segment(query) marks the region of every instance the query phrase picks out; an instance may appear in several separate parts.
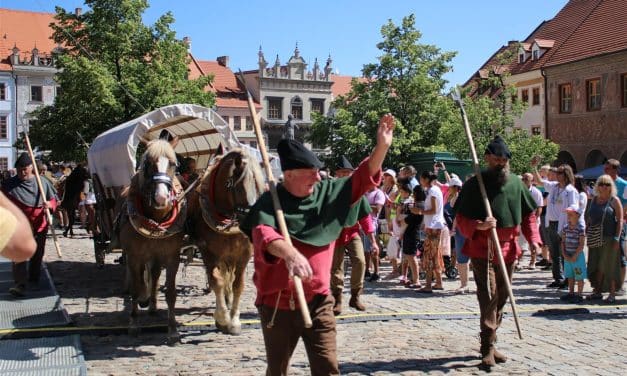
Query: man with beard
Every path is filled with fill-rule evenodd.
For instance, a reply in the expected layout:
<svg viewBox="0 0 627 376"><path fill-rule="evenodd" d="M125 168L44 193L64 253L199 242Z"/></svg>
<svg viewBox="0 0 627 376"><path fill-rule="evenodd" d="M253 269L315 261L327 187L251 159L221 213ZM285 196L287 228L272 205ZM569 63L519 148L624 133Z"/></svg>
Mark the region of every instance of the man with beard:
<svg viewBox="0 0 627 376"><path fill-rule="evenodd" d="M487 368L506 361L508 357L495 350L496 332L502 321L503 309L508 297L505 279L496 254L496 247L492 244L491 229L496 228L508 278L511 283L514 263L521 252L518 242L518 237L521 231L533 246L535 250L539 249L541 242L535 216L536 205L527 188L517 176L509 173L509 161L512 155L501 136L496 136L485 150L485 161L488 168L482 174L487 194L493 213L492 217L487 217L477 178L473 177L463 186L455 207L458 229L466 239L462 252L471 257L480 309L480 333L482 362L480 366Z"/></svg>
<svg viewBox="0 0 627 376"><path fill-rule="evenodd" d="M24 297L27 281L35 285L39 282L41 265L44 254L46 236L49 224L46 219L45 212L46 207L53 211L57 206L56 192L50 182L46 179L41 179L47 201L44 201L38 188L33 169L33 162L27 153L22 153L15 164L18 174L4 183L2 190L7 196L25 215L30 223L37 246L35 253L28 261L13 263L13 274L15 286L9 289L9 293L16 297Z"/></svg>

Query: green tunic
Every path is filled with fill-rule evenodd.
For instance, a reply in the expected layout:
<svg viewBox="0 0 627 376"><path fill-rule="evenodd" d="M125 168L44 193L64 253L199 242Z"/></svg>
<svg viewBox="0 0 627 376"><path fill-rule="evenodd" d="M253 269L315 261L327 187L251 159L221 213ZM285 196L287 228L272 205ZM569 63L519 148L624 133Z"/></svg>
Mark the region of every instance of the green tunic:
<svg viewBox="0 0 627 376"><path fill-rule="evenodd" d="M370 206L364 196L352 205L352 179L348 178L325 180L318 183L313 193L305 198L299 198L292 195L281 185L277 186L277 191L284 214L287 227L291 237L303 243L318 247L327 245L336 240L340 234L343 228L353 226L358 220L371 212ZM263 224L270 226L278 230L278 226L270 192L265 192L254 205L245 219L240 225L240 229L252 240L252 230L255 226Z"/></svg>
<svg viewBox="0 0 627 376"><path fill-rule="evenodd" d="M493 216L497 221L497 228L507 228L514 227L521 224L523 218L536 209L536 205L528 189L517 175L510 175L504 186L498 187L493 184L486 184L486 190L493 214ZM470 219L483 220L487 217L477 178L473 177L467 182L463 186L455 207L455 211ZM487 183L485 173L483 176L484 183Z"/></svg>

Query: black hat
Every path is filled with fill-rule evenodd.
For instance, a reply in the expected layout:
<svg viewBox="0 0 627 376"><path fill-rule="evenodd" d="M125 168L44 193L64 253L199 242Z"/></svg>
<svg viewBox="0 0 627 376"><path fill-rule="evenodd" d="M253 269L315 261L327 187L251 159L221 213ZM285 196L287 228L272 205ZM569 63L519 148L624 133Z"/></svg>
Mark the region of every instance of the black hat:
<svg viewBox="0 0 627 376"><path fill-rule="evenodd" d="M341 155L339 159L339 162L336 168L336 170L340 170L345 169L354 170L354 168L348 159L343 155Z"/></svg>
<svg viewBox="0 0 627 376"><path fill-rule="evenodd" d="M491 154L500 157L504 157L511 160L511 153L507 145L503 139L498 135L488 144L484 154Z"/></svg>
<svg viewBox="0 0 627 376"><path fill-rule="evenodd" d="M304 145L297 141L289 139L282 139L278 144L277 149L280 159L282 171L305 168L305 169L312 168L319 168L323 167L322 162L318 159L314 153L307 149Z"/></svg>
<svg viewBox="0 0 627 376"><path fill-rule="evenodd" d="M28 153L26 152L22 152L18 158L15 163L15 168L23 168L32 165L32 161Z"/></svg>

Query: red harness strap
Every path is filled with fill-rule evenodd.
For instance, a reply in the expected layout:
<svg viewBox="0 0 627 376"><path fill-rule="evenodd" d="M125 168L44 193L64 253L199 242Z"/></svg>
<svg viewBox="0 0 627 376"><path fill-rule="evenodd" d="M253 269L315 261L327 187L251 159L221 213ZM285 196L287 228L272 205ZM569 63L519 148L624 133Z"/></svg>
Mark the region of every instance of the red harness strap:
<svg viewBox="0 0 627 376"><path fill-rule="evenodd" d="M176 200L173 201L173 207L168 218L161 222L157 222L149 219L144 215L143 206L141 199L139 199L139 194L135 198L135 203L137 212L142 216L142 223L147 227L154 230L166 230L174 224L176 220L179 213L179 206Z"/></svg>

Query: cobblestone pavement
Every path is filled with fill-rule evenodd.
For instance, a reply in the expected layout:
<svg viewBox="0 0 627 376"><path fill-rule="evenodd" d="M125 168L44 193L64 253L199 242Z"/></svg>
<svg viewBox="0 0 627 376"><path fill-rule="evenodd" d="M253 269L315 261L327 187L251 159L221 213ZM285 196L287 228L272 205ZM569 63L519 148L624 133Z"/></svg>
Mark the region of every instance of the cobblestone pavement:
<svg viewBox="0 0 627 376"><path fill-rule="evenodd" d="M456 295L451 291L459 285L458 281L444 281L445 291L430 295L418 294L401 286L394 280L385 280L375 283L367 283L363 297L368 309L365 315L346 307L348 299L345 293L344 319L338 323L339 360L342 373L354 375L479 374L477 301L474 294ZM518 340L513 318L508 314L499 333L498 348L511 357L510 361L493 369L495 374L622 374L627 366L626 298L620 296L615 307L598 304L566 305L558 299L562 292L544 287L550 280L550 272L523 270L515 274L514 288L524 339ZM223 335L213 330L186 331L182 333L182 343L173 347L165 345L165 332L147 331L135 338L124 334L122 329L87 331L81 335L89 375L260 375L265 373L265 357L263 339L258 327L245 326L240 336ZM123 293L123 267L113 262L120 254L107 254L107 264L102 270L95 267L91 241L83 230L76 230L74 239L60 238L64 258L57 259L51 240L47 245L46 260L56 286L71 319L79 327L102 327L125 326L128 322L127 301ZM202 266L190 266L179 271L177 285L179 292L176 311L178 322L185 325L209 325L212 321L212 312L215 307L213 295L205 292L206 280ZM249 268L241 309L243 322L255 321L257 317L251 280L252 272ZM290 370L292 375L309 375L306 353L301 342L295 350ZM141 322L147 324L165 324L166 308L163 294L159 294L159 313L153 317L142 311ZM383 275L390 271L389 265L383 264Z"/></svg>

